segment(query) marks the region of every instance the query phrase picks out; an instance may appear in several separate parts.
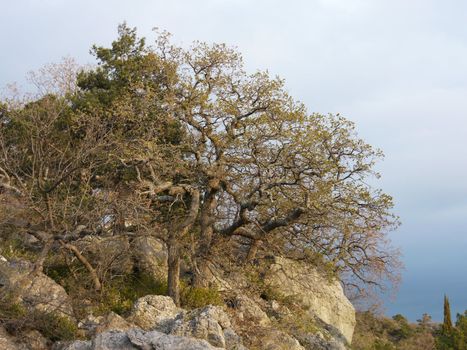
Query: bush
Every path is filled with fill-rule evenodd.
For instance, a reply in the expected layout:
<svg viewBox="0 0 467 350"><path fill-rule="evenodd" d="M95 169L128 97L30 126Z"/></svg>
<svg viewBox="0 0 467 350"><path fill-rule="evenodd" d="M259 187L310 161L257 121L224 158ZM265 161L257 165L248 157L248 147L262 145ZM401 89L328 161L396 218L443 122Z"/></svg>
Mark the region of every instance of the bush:
<svg viewBox="0 0 467 350"><path fill-rule="evenodd" d="M223 300L221 296L218 291L213 289L205 288L185 287L187 288L183 288L181 295L181 303L183 307L190 308L197 308L205 306L210 304L213 305L223 305Z"/></svg>
<svg viewBox="0 0 467 350"><path fill-rule="evenodd" d="M10 333L17 334L29 329L33 329L38 331L45 337L53 341L64 340L71 340L76 338L78 333L78 329L75 323L68 318L43 311L33 310L29 310L15 300L13 296L9 295L2 295L0 298L0 321Z"/></svg>
<svg viewBox="0 0 467 350"><path fill-rule="evenodd" d="M63 341L76 339L78 336L78 329L76 324L68 318L48 313L35 311L29 314L29 318L31 323L30 326L35 329L39 331L43 336L53 341L58 341L63 340Z"/></svg>

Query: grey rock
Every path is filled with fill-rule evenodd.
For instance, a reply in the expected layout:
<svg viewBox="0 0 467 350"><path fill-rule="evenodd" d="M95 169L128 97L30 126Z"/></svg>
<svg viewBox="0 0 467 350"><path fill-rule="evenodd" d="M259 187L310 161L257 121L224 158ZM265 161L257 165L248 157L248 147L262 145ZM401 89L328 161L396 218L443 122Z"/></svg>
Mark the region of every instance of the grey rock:
<svg viewBox="0 0 467 350"><path fill-rule="evenodd" d="M299 262L276 256L274 262L270 267L265 276L265 283L272 287L276 291L285 296L291 297L295 300L312 315L317 317L326 324L328 324L343 335L346 341L350 344L356 322L355 315L355 310L353 306L344 294L343 289L339 281L336 280L332 281L320 274L317 270Z"/></svg>
<svg viewBox="0 0 467 350"><path fill-rule="evenodd" d="M167 296L155 295L147 295L137 300L132 309L130 315L127 320L146 330L156 329L163 330L165 329L173 322L174 318L183 311L176 306L171 298Z"/></svg>
<svg viewBox="0 0 467 350"><path fill-rule="evenodd" d="M126 330L136 327L130 323L120 316L114 312L110 312L110 313L104 316L100 316L96 317L92 315L89 315L78 323L78 327L83 330L87 336L92 336L96 334L111 330Z"/></svg>
<svg viewBox="0 0 467 350"><path fill-rule="evenodd" d="M26 346L26 345L18 343L15 341L14 337L13 337L7 333L7 332L4 328L0 326L0 349L17 350L28 350Z"/></svg>
<svg viewBox="0 0 467 350"><path fill-rule="evenodd" d="M19 260L14 260L8 261L0 260L0 291L12 295L17 299L14 301L20 303L28 309L52 314L73 319L73 310L67 294L63 287L47 276L42 273L33 273L33 265L27 261Z"/></svg>
<svg viewBox="0 0 467 350"><path fill-rule="evenodd" d="M269 328L260 338L261 345L261 349L268 350L305 350L304 346L301 346L298 340L284 332L280 331L276 329Z"/></svg>
<svg viewBox="0 0 467 350"><path fill-rule="evenodd" d="M213 350L220 349L214 347L207 342L203 340L184 337L169 335L156 331L145 331L138 328L134 328L126 331L109 331L98 334L92 341L75 341L55 350L155 350Z"/></svg>
<svg viewBox="0 0 467 350"><path fill-rule="evenodd" d="M176 319L170 331L170 334L193 337L195 338L207 340L211 345L219 347L225 348L226 344L223 329L221 325L222 324L228 328L230 325L230 321L223 311L219 308L213 306L209 306L202 309L197 309Z"/></svg>
<svg viewBox="0 0 467 350"><path fill-rule="evenodd" d="M36 330L29 330L21 334L21 338L22 342L26 345L29 350L48 350L49 348L47 339L39 332Z"/></svg>
<svg viewBox="0 0 467 350"><path fill-rule="evenodd" d="M235 309L238 315L239 319L249 321L254 323L258 325L264 326L270 324L270 320L267 315L255 301L245 295L239 295L235 297L234 302Z"/></svg>
<svg viewBox="0 0 467 350"><path fill-rule="evenodd" d="M165 279L167 274L167 255L165 247L160 241L153 237L141 236L132 240L131 245L131 251L138 270L148 274L156 279Z"/></svg>

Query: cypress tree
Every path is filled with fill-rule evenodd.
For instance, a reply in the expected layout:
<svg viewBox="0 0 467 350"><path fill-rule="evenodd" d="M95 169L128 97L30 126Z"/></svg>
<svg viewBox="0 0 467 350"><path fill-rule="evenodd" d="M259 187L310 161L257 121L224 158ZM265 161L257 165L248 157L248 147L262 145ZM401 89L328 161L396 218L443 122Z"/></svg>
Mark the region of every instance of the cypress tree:
<svg viewBox="0 0 467 350"><path fill-rule="evenodd" d="M444 299L444 316L443 329L443 333L450 333L452 330L452 323L450 306L449 301L447 296L445 294Z"/></svg>

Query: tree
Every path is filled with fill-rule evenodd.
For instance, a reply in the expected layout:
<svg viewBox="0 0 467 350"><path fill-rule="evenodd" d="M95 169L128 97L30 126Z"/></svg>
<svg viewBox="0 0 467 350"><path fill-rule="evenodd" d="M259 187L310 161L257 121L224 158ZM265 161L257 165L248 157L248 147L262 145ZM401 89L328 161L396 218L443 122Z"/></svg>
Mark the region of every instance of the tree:
<svg viewBox="0 0 467 350"><path fill-rule="evenodd" d="M440 350L462 350L466 348L465 339L465 335L462 328L463 323L463 319L458 314L458 319L455 327L453 327L451 316L450 306L448 297L445 294L444 299L444 320L440 330L439 331L436 338L436 348Z"/></svg>
<svg viewBox="0 0 467 350"><path fill-rule="evenodd" d="M166 242L169 253L169 293L178 301L178 267L180 256L189 256L196 286L208 286L210 270L225 263L226 259L237 266L269 253L286 255L315 262L317 256L331 264L338 275L355 277L358 281L372 285L394 272L397 266L397 257L387 244L385 233L397 224L397 218L390 213L392 202L389 196L368 186L365 179L374 174L372 167L381 154L356 137L353 124L339 116L309 115L302 104L296 102L285 92L282 79L270 79L267 73L245 74L240 54L223 45L198 43L188 50L172 46L166 33L160 34L154 48L147 47L144 39L138 39L135 30L122 25L119 29L119 37L110 48L95 47L94 52L99 61L99 67L80 76L78 84L82 92L75 105L84 112L91 106L112 126L108 128L120 145L113 150L117 167L124 167L134 175L126 184L128 193L138 193L132 199L135 208L139 208L140 214L127 219L149 234L153 224L153 234Z"/></svg>
<svg viewBox="0 0 467 350"><path fill-rule="evenodd" d="M444 315L443 328L443 332L448 333L449 333L452 331L453 327L452 323L450 306L448 297L445 294L444 299Z"/></svg>
<svg viewBox="0 0 467 350"><path fill-rule="evenodd" d="M169 294L177 304L180 298L180 259L185 258L193 276L191 283L197 287L208 287L216 271L251 266L271 255L282 255L311 264L326 265L350 287L361 289L362 285L379 286L397 274L398 256L388 243L386 234L399 223L391 212L392 198L368 185L368 177L377 176L372 167L383 154L357 137L352 123L339 115L309 114L303 104L296 101L286 92L283 81L264 72L248 74L244 71L241 55L222 44L194 43L190 49L184 49L171 44L167 33L160 33L153 47L148 46L145 39L138 38L135 30L121 24L118 37L109 48L93 47L99 65L78 74L76 91L58 99L66 108L65 129L69 138L61 145L50 145L51 149L68 149L71 163L76 149L82 148L85 159L68 175L60 177L60 160L42 166L57 171L57 178L72 182L84 166L88 175L87 199L100 209L86 222L78 222L91 234L102 234L102 220L115 236L151 235L167 245ZM41 205L47 208L47 196L41 196ZM86 186L77 186L74 190L85 191ZM53 206L51 216L64 217L56 214ZM61 187L56 185L48 196Z"/></svg>
<svg viewBox="0 0 467 350"><path fill-rule="evenodd" d="M35 263L35 272L41 272L46 258L51 249L61 248L69 250L86 268L92 277L95 289L100 290L101 284L93 267L74 245L73 241L92 227L97 229L105 213L98 196L93 195L91 182L95 171L106 161L97 157L97 150L103 146L101 130L92 118L77 119L70 107L70 103L66 96L69 92L64 90L50 94L45 89L43 94L24 100L10 101L3 110L0 123L0 173L3 195L9 196L8 202L16 202L16 210L4 217L1 223L3 227L14 227L16 233L24 236L31 235L42 245L42 249ZM78 130L86 132L81 135Z"/></svg>

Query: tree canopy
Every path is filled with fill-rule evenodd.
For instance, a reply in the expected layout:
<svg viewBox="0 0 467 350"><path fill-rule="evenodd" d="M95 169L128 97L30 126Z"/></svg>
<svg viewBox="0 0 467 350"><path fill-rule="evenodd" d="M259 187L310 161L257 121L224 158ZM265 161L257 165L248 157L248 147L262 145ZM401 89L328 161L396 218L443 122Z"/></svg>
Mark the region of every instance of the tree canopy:
<svg viewBox="0 0 467 350"><path fill-rule="evenodd" d="M64 91L48 93L25 103L5 103L0 110L0 167L2 189L18 199L24 220L5 221L42 241L44 256L56 246L66 247L80 259L94 277L96 290L102 287L92 265L72 244L82 235L153 236L164 242L168 252L168 293L179 303L180 260L186 259L194 286L208 287L217 272L258 265L270 255L281 255L310 264L324 266L348 286L361 292L364 286L384 286L387 282L396 280L399 264L397 252L390 245L386 234L398 225L398 220L391 211L393 205L391 197L368 184L370 178L376 176L374 165L383 155L356 135L353 123L339 115L309 114L304 105L288 95L282 79L270 77L267 72L245 73L240 53L224 45L196 42L188 49L172 45L168 33L159 33L153 46L137 36L136 29L121 24L117 38L109 48L95 46L92 50L98 65L81 71Z"/></svg>

